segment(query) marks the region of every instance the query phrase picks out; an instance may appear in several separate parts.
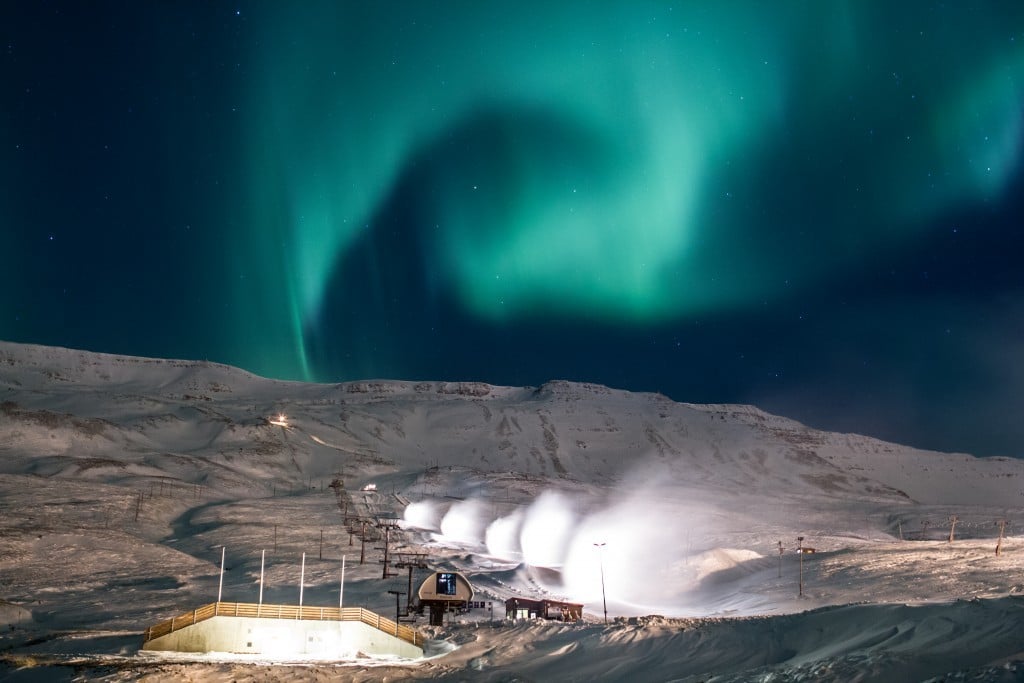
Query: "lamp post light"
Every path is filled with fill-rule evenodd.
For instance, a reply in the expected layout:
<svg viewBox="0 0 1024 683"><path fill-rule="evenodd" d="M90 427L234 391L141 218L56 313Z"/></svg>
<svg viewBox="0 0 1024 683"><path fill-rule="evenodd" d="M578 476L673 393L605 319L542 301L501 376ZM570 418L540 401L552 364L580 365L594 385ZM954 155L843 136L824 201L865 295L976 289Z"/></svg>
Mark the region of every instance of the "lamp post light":
<svg viewBox="0 0 1024 683"><path fill-rule="evenodd" d="M803 582L802 577L803 555L803 551L802 542L804 539L803 535L796 538L798 542L798 547L797 551L799 555L799 597L802 597Z"/></svg>
<svg viewBox="0 0 1024 683"><path fill-rule="evenodd" d="M603 548L606 544L605 542L593 543L593 545L598 549L599 557L600 574L601 578L602 597L604 616L604 623L607 625L608 621L607 604L606 600L605 585L603 567L603 556L602 552Z"/></svg>

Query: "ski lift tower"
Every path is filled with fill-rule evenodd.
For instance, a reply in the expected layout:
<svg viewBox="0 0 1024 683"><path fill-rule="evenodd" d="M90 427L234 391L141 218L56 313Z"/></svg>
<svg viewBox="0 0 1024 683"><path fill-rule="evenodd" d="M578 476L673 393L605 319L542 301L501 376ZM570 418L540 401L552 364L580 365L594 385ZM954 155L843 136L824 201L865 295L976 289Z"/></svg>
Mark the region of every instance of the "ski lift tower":
<svg viewBox="0 0 1024 683"><path fill-rule="evenodd" d="M382 547L375 548L383 551L383 558L381 562L383 565L383 571L382 578L386 579L397 574L391 574L389 571L390 565L389 552L389 548L391 541L391 535L392 531L399 530L400 526L398 517L383 516L376 519L376 527L382 532L384 543Z"/></svg>
<svg viewBox="0 0 1024 683"><path fill-rule="evenodd" d="M427 553L403 553L396 553L398 560L394 565L395 569L408 568L408 585L406 615L410 613L414 569L427 569L428 565L426 561Z"/></svg>

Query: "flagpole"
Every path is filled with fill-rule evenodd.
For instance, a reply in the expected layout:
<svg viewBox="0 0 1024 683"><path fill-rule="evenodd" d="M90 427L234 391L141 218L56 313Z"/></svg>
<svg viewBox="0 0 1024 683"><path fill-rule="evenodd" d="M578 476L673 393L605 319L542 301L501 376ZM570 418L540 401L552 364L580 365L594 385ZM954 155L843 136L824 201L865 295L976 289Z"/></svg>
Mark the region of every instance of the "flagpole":
<svg viewBox="0 0 1024 683"><path fill-rule="evenodd" d="M261 607L263 600L264 571L265 561L265 549L263 549L261 555L261 571L260 576L259 599L259 604Z"/></svg>
<svg viewBox="0 0 1024 683"><path fill-rule="evenodd" d="M341 574L339 596L339 609L343 609L343 597L344 587L345 569L346 557L347 556L343 555L341 570Z"/></svg>
<svg viewBox="0 0 1024 683"><path fill-rule="evenodd" d="M223 581L224 570L225 560L225 553L226 547L222 545L222 555L220 569L220 576L217 603L221 602L222 595Z"/></svg>

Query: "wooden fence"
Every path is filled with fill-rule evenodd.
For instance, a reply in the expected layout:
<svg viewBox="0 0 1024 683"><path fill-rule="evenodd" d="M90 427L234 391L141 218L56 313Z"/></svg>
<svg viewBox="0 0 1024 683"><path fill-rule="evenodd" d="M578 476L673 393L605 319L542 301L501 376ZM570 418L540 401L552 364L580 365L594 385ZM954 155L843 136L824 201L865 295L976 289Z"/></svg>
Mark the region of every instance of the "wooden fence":
<svg viewBox="0 0 1024 683"><path fill-rule="evenodd" d="M415 630L360 607L345 608L243 603L214 602L145 629L144 643L202 621L217 616L261 618L296 620L339 621L359 621L383 632L401 639L419 647L423 646L423 637Z"/></svg>

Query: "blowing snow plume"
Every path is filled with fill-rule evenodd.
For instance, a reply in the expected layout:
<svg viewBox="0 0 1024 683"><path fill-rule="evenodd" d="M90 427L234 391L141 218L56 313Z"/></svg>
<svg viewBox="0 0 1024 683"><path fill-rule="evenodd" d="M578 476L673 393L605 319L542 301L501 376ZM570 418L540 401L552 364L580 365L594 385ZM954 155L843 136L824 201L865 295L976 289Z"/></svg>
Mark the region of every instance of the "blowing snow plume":
<svg viewBox="0 0 1024 683"><path fill-rule="evenodd" d="M591 604L599 604L602 598L602 571L606 597L619 613L692 613L694 605L706 601L704 580L718 570L731 568L742 562L760 557L757 553L710 547L713 542L706 534L714 533L708 517L696 511L681 516L678 506L643 498L635 498L616 503L585 518L575 530L567 547L566 559L561 569L563 590L575 599Z"/></svg>
<svg viewBox="0 0 1024 683"><path fill-rule="evenodd" d="M423 500L410 503L405 509L403 515L404 527L439 532L441 528L441 521L443 514L443 510L439 504L429 500Z"/></svg>
<svg viewBox="0 0 1024 683"><path fill-rule="evenodd" d="M453 503L440 522L440 533L439 538L464 546L482 546L486 526L485 507L481 501L473 499Z"/></svg>
<svg viewBox="0 0 1024 683"><path fill-rule="evenodd" d="M523 561L532 566L555 568L563 565L567 548L575 530L577 519L571 502L563 494L552 491L544 491L527 509L520 534L520 543Z"/></svg>
<svg viewBox="0 0 1024 683"><path fill-rule="evenodd" d="M436 525L445 504L426 501L410 504L404 513L408 525L433 532L433 542L462 550L468 547L490 557L532 567L557 570L558 579L552 585L550 572L538 575L547 588L574 600L584 602L596 609L602 600L601 569L608 601L616 614L660 613L665 614L693 614L696 605L715 601L725 588L712 579L718 573L747 565L752 572L763 568L757 552L719 547L715 538L741 525L735 513L722 511L712 500L698 500L696 492L648 485L629 488L636 492L581 514L578 510L592 507L551 489L509 514L495 518L486 503L475 499L452 503ZM679 499L693 500L681 509Z"/></svg>
<svg viewBox="0 0 1024 683"><path fill-rule="evenodd" d="M496 519L488 525L485 536L485 540L488 554L501 559L520 561L522 557L520 537L524 514L520 508L508 515Z"/></svg>

